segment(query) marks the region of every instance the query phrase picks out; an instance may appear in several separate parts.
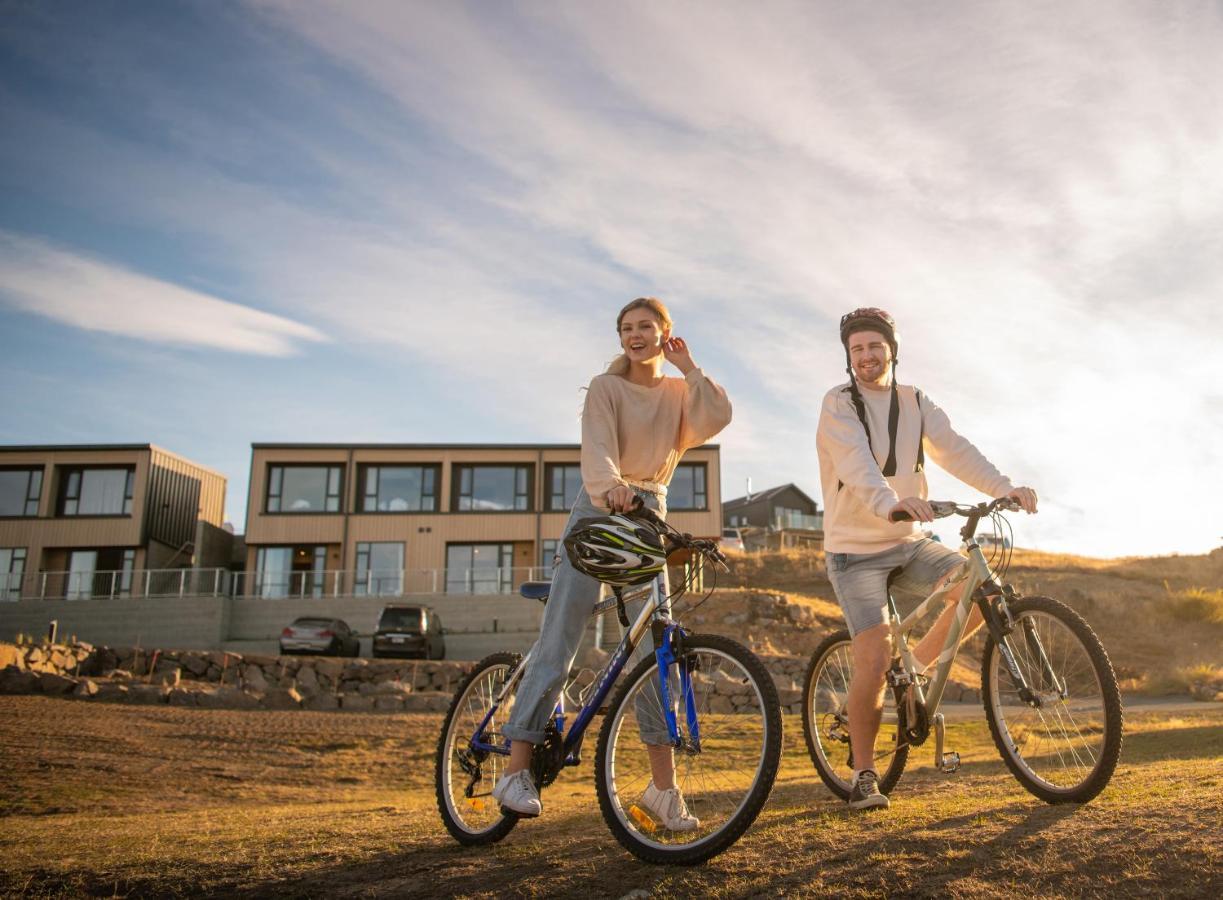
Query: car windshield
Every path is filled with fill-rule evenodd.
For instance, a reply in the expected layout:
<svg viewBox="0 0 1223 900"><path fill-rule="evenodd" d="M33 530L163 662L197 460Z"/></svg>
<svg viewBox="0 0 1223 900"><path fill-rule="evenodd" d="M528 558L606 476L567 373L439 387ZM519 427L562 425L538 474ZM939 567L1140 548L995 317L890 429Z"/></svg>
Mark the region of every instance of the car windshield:
<svg viewBox="0 0 1223 900"><path fill-rule="evenodd" d="M292 623L293 627L312 628L327 628L332 626L333 620L321 618L314 618L304 617L296 620Z"/></svg>
<svg viewBox="0 0 1223 900"><path fill-rule="evenodd" d="M418 608L408 609L390 609L384 610L380 618L379 629L396 629L417 632L422 631L422 610Z"/></svg>

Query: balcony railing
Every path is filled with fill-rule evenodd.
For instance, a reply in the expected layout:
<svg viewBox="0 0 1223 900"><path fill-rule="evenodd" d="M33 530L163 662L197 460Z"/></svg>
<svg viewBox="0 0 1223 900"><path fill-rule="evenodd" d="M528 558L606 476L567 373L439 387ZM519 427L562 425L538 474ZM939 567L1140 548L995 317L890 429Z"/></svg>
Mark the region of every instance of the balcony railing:
<svg viewBox="0 0 1223 900"><path fill-rule="evenodd" d="M777 512L775 519L775 529L780 530L789 529L818 530L823 530L823 513L818 513L811 515L798 512Z"/></svg>
<svg viewBox="0 0 1223 900"><path fill-rule="evenodd" d="M478 594L512 594L527 580L550 580L551 567L537 567L389 570L340 570L291 572L277 571L232 572L222 569L188 569L28 573L23 575L0 574L0 600L39 599L92 599L221 596L274 598L387 597L445 593Z"/></svg>
<svg viewBox="0 0 1223 900"><path fill-rule="evenodd" d="M18 574L0 574L0 600L34 599L107 599L124 597L225 596L231 592L234 573L217 568L213 569L172 569L150 570L145 569L85 572L59 571Z"/></svg>
<svg viewBox="0 0 1223 900"><path fill-rule="evenodd" d="M234 574L233 596L276 598L291 598L357 596L393 597L420 594L452 593L475 594L514 593L525 580L550 580L550 567L524 567L386 570L270 571L266 570Z"/></svg>

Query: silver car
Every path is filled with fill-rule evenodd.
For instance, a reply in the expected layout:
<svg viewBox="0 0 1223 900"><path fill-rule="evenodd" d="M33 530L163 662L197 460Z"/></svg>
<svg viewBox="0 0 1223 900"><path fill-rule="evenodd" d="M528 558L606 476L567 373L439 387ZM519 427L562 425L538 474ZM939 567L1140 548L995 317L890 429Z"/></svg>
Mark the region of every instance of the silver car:
<svg viewBox="0 0 1223 900"><path fill-rule="evenodd" d="M282 655L310 653L332 656L358 657L360 649L359 636L342 619L318 617L300 617L283 629L280 638L280 651Z"/></svg>

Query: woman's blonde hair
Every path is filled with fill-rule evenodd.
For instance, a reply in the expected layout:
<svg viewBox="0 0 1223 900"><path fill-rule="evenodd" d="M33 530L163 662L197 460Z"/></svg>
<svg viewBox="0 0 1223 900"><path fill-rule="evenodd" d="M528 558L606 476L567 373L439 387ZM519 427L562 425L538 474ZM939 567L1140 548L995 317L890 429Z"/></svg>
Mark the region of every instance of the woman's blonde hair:
<svg viewBox="0 0 1223 900"><path fill-rule="evenodd" d="M654 297L640 297L633 300L622 308L616 319L616 332L619 337L622 321L626 314L635 309L648 309L660 323L664 332L669 332L673 325L669 311L662 301ZM621 353L611 361L606 371L611 374L624 375L629 371L630 363L627 356Z"/></svg>

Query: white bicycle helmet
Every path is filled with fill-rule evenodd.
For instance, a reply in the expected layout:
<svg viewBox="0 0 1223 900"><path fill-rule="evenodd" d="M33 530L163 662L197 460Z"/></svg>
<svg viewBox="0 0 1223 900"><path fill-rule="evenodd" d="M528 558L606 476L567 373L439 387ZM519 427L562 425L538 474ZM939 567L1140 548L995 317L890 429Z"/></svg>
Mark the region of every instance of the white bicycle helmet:
<svg viewBox="0 0 1223 900"><path fill-rule="evenodd" d="M575 569L613 587L625 587L648 582L664 570L667 554L661 534L650 521L614 513L608 516L589 518L581 521L564 540L567 557Z"/></svg>

